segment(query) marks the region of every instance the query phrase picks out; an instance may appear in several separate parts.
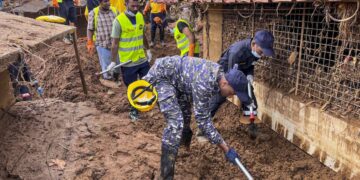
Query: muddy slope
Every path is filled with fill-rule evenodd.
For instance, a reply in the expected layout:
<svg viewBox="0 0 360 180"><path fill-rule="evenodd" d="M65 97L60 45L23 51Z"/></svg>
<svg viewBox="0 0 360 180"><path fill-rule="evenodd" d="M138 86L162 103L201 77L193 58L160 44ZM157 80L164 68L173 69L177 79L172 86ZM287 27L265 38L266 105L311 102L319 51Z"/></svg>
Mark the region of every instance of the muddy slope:
<svg viewBox="0 0 360 180"><path fill-rule="evenodd" d="M44 64L35 58L28 59L30 65L40 81L45 83L47 107L42 101L25 102L16 104L10 111L16 117L6 116L10 126L0 135L0 179L152 179L158 176L161 136L165 121L157 108L148 113L141 114L141 121L131 124L128 117L128 105L125 94L125 88L111 89L103 86L94 74L99 68L97 57L89 57L86 52L84 39L80 39L79 46L85 76L89 91L88 98L83 95L75 58L72 47L57 41L48 47L41 50L37 54L46 60ZM261 125L259 130L261 134L257 140L250 140L246 133L246 126L239 124L239 118L241 114L238 108L230 103L226 103L221 107L214 120L216 126L228 144L236 149L240 155L242 161L256 179L341 179L341 175L337 174L278 135L270 129ZM225 161L223 153L215 146L207 143L199 144L194 137L190 153L181 148L179 154L176 165L176 179L245 179L238 168ZM156 51L156 56L171 55L176 54L177 50L172 46ZM196 125L193 121L192 128L196 132Z"/></svg>

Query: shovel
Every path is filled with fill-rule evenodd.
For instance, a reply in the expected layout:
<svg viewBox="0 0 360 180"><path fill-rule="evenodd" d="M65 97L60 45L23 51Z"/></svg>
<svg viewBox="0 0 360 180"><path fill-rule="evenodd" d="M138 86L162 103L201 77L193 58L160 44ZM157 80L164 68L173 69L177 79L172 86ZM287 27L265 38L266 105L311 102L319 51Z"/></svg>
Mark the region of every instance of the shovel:
<svg viewBox="0 0 360 180"><path fill-rule="evenodd" d="M242 164L238 158L235 159L236 163L242 172L244 173L248 180L253 180L254 179L251 175L247 170L243 164Z"/></svg>
<svg viewBox="0 0 360 180"><path fill-rule="evenodd" d="M250 110L250 116L249 120L250 118L249 130L248 132L251 139L256 139L257 135L257 125L254 123L255 119L253 107L251 105ZM248 94L252 102L253 102L252 94L251 89L251 84L252 83L248 82Z"/></svg>
<svg viewBox="0 0 360 180"><path fill-rule="evenodd" d="M106 73L114 69L128 64L132 62L130 59L129 61L122 63L119 64L115 66L111 69L103 71L99 73L95 73L96 76L98 76Z"/></svg>

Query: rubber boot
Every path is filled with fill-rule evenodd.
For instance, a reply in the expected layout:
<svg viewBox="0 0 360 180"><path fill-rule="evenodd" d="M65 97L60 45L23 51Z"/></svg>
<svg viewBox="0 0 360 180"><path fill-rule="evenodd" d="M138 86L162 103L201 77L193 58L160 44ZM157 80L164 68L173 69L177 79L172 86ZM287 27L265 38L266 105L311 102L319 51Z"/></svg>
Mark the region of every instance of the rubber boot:
<svg viewBox="0 0 360 180"><path fill-rule="evenodd" d="M164 145L162 145L162 147L161 152L162 150L161 158L160 170L161 172L159 180L174 180L175 164L177 154L177 150L168 146Z"/></svg>
<svg viewBox="0 0 360 180"><path fill-rule="evenodd" d="M192 130L188 128L185 129L184 127L182 134L181 143L181 145L184 145L189 151L190 147L193 134Z"/></svg>
<svg viewBox="0 0 360 180"><path fill-rule="evenodd" d="M115 82L119 81L119 79L120 73L115 73L114 71L113 76Z"/></svg>
<svg viewBox="0 0 360 180"><path fill-rule="evenodd" d="M113 75L114 81L117 87L121 86L121 83L119 78L120 74L121 73L115 73L114 71Z"/></svg>

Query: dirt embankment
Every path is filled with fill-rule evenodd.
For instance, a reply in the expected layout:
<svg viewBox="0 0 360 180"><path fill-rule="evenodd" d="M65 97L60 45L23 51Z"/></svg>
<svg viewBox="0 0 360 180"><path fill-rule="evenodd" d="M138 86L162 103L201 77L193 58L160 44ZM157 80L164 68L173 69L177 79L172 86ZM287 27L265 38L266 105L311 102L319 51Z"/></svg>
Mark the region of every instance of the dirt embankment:
<svg viewBox="0 0 360 180"><path fill-rule="evenodd" d="M6 116L9 125L6 131L0 133L0 178L7 179L152 179L158 175L162 130L165 124L165 120L157 108L148 113L141 114L141 121L131 124L128 117L128 104L126 99L124 86L118 89L110 89L101 85L94 73L100 70L97 57L90 57L86 51L84 39L80 39L79 44L82 64L89 91L88 98L83 95L81 84L72 46L65 45L61 42L52 43L50 48L45 48L36 53L47 61L43 66L39 66L40 61L33 58L29 63L32 68L33 72L38 72L37 77L43 83L46 90L45 97L58 99L46 99L47 107L42 101L24 102L17 104L9 111L16 116ZM256 179L341 179L341 175L334 172L284 139L268 128L260 125L260 134L257 140L250 140L246 132L246 126L239 123L241 113L237 107L230 103L225 103L218 112L214 121L216 126L228 144L236 149L240 155L242 161ZM190 153L181 148L176 164L176 179L246 179L237 167L226 162L223 154L216 146L209 144L200 144L194 137ZM165 49L155 51L155 57L178 54L173 44ZM193 120L192 127L196 132L196 125ZM110 90L116 93L108 93Z"/></svg>

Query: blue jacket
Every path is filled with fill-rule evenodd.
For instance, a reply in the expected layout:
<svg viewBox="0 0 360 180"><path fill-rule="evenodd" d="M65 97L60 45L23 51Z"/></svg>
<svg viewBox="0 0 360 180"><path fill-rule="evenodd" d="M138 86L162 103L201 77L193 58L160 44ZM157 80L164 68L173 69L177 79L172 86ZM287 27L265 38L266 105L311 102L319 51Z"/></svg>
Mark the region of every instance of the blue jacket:
<svg viewBox="0 0 360 180"><path fill-rule="evenodd" d="M251 38L250 38L237 42L233 44L222 54L220 59L218 63L222 66L225 72L226 72L234 66L234 64L238 64L238 69L244 73L246 75L253 75L254 73L254 66L255 62L259 59L252 55L251 50Z"/></svg>
<svg viewBox="0 0 360 180"><path fill-rule="evenodd" d="M155 86L158 93L158 98L159 102L165 100L169 97L182 95L187 96L188 101L193 103L194 112L195 118L199 128L200 128L212 143L216 144L220 144L224 141L212 123L211 116L210 101L213 96L220 93L219 80L225 74L219 64L199 58L174 56L170 57L158 58L146 76L142 78L150 82L156 82ZM173 108L171 107L159 107L162 111L167 108ZM176 91L172 90L176 88Z"/></svg>

